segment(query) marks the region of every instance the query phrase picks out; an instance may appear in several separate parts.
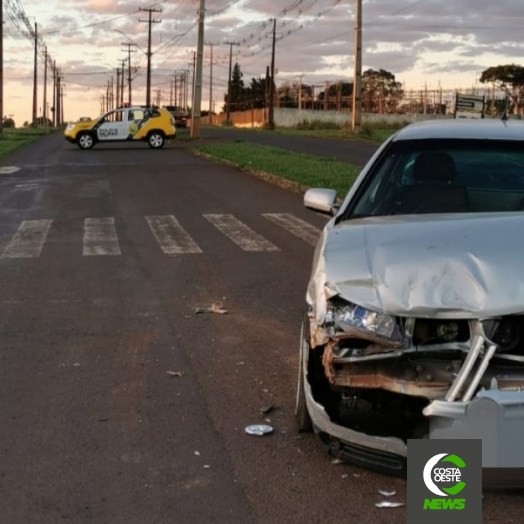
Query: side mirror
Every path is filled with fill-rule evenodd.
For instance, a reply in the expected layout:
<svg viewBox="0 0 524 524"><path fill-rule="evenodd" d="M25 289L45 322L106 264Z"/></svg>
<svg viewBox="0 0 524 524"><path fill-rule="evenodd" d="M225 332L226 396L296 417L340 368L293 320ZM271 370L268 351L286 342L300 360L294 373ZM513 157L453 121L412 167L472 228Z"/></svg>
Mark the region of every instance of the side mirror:
<svg viewBox="0 0 524 524"><path fill-rule="evenodd" d="M337 203L337 194L335 190L329 189L314 188L307 190L304 196L304 206L309 209L333 216L337 213L340 206Z"/></svg>

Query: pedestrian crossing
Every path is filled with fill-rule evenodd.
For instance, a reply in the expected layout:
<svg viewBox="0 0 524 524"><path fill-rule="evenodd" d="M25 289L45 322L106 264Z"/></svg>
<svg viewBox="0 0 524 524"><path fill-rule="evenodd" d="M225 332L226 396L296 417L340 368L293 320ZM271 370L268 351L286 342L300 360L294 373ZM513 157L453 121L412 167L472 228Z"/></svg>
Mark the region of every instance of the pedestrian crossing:
<svg viewBox="0 0 524 524"><path fill-rule="evenodd" d="M197 239L193 238L175 215L149 215L144 217L145 231L149 231L153 240L164 255L173 256L205 253ZM227 238L236 249L253 253L282 252L286 247L285 239L279 246L267 239L254 228L232 214L203 214L202 216L215 232ZM0 259L16 259L39 258L46 248L46 244L53 232L53 220L24 220L6 243L0 241ZM114 217L90 217L83 220L82 248L78 255L86 257L112 257L122 255L117 224ZM320 229L290 213L266 213L259 215L273 226L290 234L313 246L315 246L320 234ZM55 244L60 241L54 240Z"/></svg>

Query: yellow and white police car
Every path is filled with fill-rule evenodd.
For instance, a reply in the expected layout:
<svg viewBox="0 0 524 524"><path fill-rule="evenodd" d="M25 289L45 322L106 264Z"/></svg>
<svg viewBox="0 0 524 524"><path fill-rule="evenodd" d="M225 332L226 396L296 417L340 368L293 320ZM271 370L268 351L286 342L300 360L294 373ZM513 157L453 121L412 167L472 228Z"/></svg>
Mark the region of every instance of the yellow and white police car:
<svg viewBox="0 0 524 524"><path fill-rule="evenodd" d="M163 147L166 141L176 138L176 130L175 121L171 114L164 108L133 106L112 110L94 119L84 120L68 124L64 132L65 139L72 143L76 144L82 149L90 149L98 142L144 141L153 149L159 149Z"/></svg>

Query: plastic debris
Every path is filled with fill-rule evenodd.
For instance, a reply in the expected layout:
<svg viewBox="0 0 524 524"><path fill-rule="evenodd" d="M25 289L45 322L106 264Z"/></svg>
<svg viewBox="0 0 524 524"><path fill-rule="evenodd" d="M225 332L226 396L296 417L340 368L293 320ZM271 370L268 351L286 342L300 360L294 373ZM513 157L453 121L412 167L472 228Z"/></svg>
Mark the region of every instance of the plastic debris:
<svg viewBox="0 0 524 524"><path fill-rule="evenodd" d="M266 414L270 412L274 409L274 406L272 405L267 405L269 406L264 406L260 408L260 412L263 414Z"/></svg>
<svg viewBox="0 0 524 524"><path fill-rule="evenodd" d="M379 490L379 492L382 496L386 497L390 497L395 495L396 493L396 491L390 491L390 492L383 490Z"/></svg>
<svg viewBox="0 0 524 524"><path fill-rule="evenodd" d="M343 463L343 462L340 458L336 458L330 462L332 463L330 464L334 465L338 465Z"/></svg>
<svg viewBox="0 0 524 524"><path fill-rule="evenodd" d="M210 469L211 466L209 465L204 465L204 469Z"/></svg>
<svg viewBox="0 0 524 524"><path fill-rule="evenodd" d="M245 428L245 432L250 435L259 436L265 436L273 433L275 431L272 427L268 425L264 425L256 424L257 425L252 425L248 426Z"/></svg>
<svg viewBox="0 0 524 524"><path fill-rule="evenodd" d="M225 314L229 312L223 308L223 303L221 302L215 302L210 306L212 307L195 307L193 311L194 314L208 313L221 314Z"/></svg>
<svg viewBox="0 0 524 524"><path fill-rule="evenodd" d="M396 508L400 507L405 506L405 504L401 502L382 501L374 504L378 508Z"/></svg>
<svg viewBox="0 0 524 524"><path fill-rule="evenodd" d="M174 377L180 377L184 376L185 373L181 371L167 371L167 374Z"/></svg>
<svg viewBox="0 0 524 524"><path fill-rule="evenodd" d="M356 473L352 474L354 475L354 477L358 478L362 475Z"/></svg>
<svg viewBox="0 0 524 524"><path fill-rule="evenodd" d="M195 451L194 453L196 456L200 456L200 452L199 451Z"/></svg>
<svg viewBox="0 0 524 524"><path fill-rule="evenodd" d="M348 474L344 474L340 477L343 479L348 478L349 475Z"/></svg>

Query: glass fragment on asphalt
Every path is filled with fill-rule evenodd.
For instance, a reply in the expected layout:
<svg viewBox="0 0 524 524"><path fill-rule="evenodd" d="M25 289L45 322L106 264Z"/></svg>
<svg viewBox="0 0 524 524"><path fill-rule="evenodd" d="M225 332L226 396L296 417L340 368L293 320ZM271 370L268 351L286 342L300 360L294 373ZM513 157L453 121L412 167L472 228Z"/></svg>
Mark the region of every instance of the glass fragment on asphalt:
<svg viewBox="0 0 524 524"><path fill-rule="evenodd" d="M245 432L250 435L261 436L272 434L274 430L271 426L265 425L255 424L257 425L252 425L248 426L245 428Z"/></svg>

